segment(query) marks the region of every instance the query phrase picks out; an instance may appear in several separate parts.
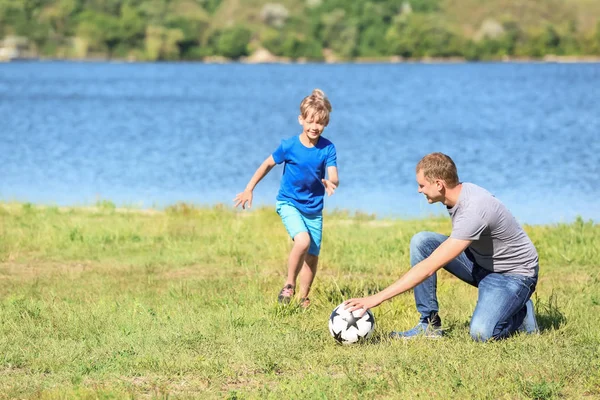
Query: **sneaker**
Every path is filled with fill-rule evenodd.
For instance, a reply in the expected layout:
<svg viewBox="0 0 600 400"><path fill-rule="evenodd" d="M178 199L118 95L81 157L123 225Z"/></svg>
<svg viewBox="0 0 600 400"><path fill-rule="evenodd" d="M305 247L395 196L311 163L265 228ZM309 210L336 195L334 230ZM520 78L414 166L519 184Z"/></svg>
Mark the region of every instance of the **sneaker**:
<svg viewBox="0 0 600 400"><path fill-rule="evenodd" d="M305 309L306 309L310 306L311 302L309 298L307 297L305 298L301 298L300 301L300 306Z"/></svg>
<svg viewBox="0 0 600 400"><path fill-rule="evenodd" d="M539 329L535 315L535 311L533 303L530 298L526 303L525 307L527 312L523 322L517 331L528 333L526 334L535 334L539 333Z"/></svg>
<svg viewBox="0 0 600 400"><path fill-rule="evenodd" d="M394 331L390 333L390 338L397 339L410 339L415 338L420 336L434 339L441 338L443 334L442 331L441 326L432 324L425 322L421 322L413 328L407 331Z"/></svg>
<svg viewBox="0 0 600 400"><path fill-rule="evenodd" d="M390 333L390 338L403 339L409 339L421 336L429 338L439 338L443 335L441 327L442 322L437 311L432 311L430 315L425 322L421 322L411 329L407 331L403 331L398 332L394 331Z"/></svg>
<svg viewBox="0 0 600 400"><path fill-rule="evenodd" d="M278 302L284 304L289 304L295 292L294 286L290 285L292 284L286 284L281 290L278 296Z"/></svg>

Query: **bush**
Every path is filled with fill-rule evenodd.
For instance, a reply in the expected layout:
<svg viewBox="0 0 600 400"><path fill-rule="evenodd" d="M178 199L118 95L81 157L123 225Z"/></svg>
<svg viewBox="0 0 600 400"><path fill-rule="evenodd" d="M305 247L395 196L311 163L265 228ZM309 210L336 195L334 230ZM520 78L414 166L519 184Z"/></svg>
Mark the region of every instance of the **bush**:
<svg viewBox="0 0 600 400"><path fill-rule="evenodd" d="M249 54L248 47L251 37L251 31L246 28L239 26L238 26L224 30L219 34L217 41L217 53L228 58L236 59Z"/></svg>

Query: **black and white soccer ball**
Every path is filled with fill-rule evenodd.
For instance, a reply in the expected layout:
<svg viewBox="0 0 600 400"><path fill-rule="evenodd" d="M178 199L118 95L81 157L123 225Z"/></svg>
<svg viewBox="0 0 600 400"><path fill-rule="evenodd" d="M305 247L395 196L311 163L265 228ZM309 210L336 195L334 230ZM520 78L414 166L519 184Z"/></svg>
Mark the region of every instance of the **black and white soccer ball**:
<svg viewBox="0 0 600 400"><path fill-rule="evenodd" d="M344 304L342 303L333 310L329 319L329 330L333 338L340 343L345 345L352 344L368 339L372 336L375 328L375 320L372 313L369 309L362 317L358 317L362 311L361 309L352 312L344 309Z"/></svg>

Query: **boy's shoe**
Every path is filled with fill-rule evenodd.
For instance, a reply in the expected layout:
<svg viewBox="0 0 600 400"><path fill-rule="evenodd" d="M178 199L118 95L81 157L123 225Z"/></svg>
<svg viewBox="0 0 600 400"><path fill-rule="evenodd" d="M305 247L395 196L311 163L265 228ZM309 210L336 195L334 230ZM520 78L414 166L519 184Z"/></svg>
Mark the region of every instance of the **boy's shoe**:
<svg viewBox="0 0 600 400"><path fill-rule="evenodd" d="M535 311L533 303L530 298L526 303L525 307L527 312L522 324L518 329L518 331L527 333L528 334L539 334L539 329L535 315Z"/></svg>
<svg viewBox="0 0 600 400"><path fill-rule="evenodd" d="M390 333L390 338L397 339L410 339L422 336L423 337L430 338L434 339L441 338L443 334L442 331L441 326L432 324L425 322L421 322L413 328L407 331L394 331Z"/></svg>
<svg viewBox="0 0 600 400"><path fill-rule="evenodd" d="M294 286L290 285L292 284L286 284L281 290L278 296L278 302L284 304L289 304L295 292Z"/></svg>
<svg viewBox="0 0 600 400"><path fill-rule="evenodd" d="M300 301L300 306L305 309L306 309L310 306L311 302L309 298L307 297L305 298L301 298Z"/></svg>

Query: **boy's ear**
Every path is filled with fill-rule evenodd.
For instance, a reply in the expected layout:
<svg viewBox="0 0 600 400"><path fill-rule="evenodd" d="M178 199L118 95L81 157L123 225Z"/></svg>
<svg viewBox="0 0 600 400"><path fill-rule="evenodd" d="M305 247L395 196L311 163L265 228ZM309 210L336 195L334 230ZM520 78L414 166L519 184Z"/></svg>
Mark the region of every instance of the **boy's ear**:
<svg viewBox="0 0 600 400"><path fill-rule="evenodd" d="M303 124L303 120L302 115L299 115L298 117L298 121L301 126Z"/></svg>

